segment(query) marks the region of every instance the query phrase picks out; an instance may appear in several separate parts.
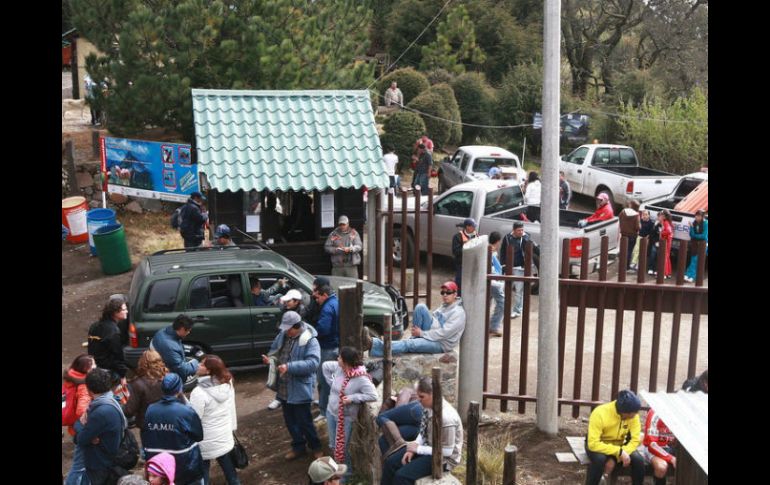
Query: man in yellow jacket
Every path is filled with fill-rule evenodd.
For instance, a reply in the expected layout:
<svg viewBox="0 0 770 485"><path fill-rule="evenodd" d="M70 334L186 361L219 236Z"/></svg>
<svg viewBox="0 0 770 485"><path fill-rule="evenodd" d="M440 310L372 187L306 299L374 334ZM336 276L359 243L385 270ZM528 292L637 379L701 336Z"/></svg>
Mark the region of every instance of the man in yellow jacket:
<svg viewBox="0 0 770 485"><path fill-rule="evenodd" d="M586 444L586 452L591 462L587 475L586 485L598 485L608 481L608 476L619 461L623 467L631 466L632 485L642 485L644 478L644 459L636 450L640 443L641 422L638 413L642 404L639 399L631 390L623 390L619 392L617 400L601 405L594 409L590 416Z"/></svg>

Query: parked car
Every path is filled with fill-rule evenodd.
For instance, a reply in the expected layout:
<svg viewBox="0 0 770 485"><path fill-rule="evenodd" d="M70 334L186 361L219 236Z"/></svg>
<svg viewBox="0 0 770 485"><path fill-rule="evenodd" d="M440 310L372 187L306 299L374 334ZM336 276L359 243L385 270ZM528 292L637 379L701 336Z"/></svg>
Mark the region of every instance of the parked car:
<svg viewBox="0 0 770 485"><path fill-rule="evenodd" d="M631 147L619 145L599 144L584 144L567 155L561 157L560 170L564 171L572 192L595 197L602 193L606 193L617 214L630 198L644 200L670 193L682 177L680 176L640 166L635 151Z"/></svg>
<svg viewBox="0 0 770 485"><path fill-rule="evenodd" d="M440 193L461 183L488 179L488 172L493 167L514 167L514 172L510 178L521 184L526 180L526 176L518 157L514 154L502 148L490 146L473 146L461 146L452 156L444 159L439 169L438 192Z"/></svg>
<svg viewBox="0 0 770 485"><path fill-rule="evenodd" d="M250 278L259 278L263 288L268 288L277 280L286 278L286 289L295 288L301 292L305 305L309 303L314 277L285 257L272 251L254 247L234 246L223 248L201 248L194 251L180 249L161 251L145 258L135 270L128 295L129 321L124 355L130 366L135 366L139 357L149 346L151 340L158 330L167 326L181 313L188 314L195 323L193 330L183 344L201 346L205 352L218 354L230 366L261 364L261 355L267 352L278 331L281 313L278 306L253 306L250 291ZM392 314L393 338L400 339L407 325L407 310L404 300L394 287L363 282L363 322L366 327L378 334L383 332L385 314ZM357 279L328 276L332 287L336 290L343 285L355 284Z"/></svg>
<svg viewBox="0 0 770 485"><path fill-rule="evenodd" d="M474 218L477 222L477 230L482 234L489 234L493 231L499 231L503 236L511 231L514 220L522 220L526 231L536 243L541 243L540 207L536 205L524 205L522 190L516 182L502 180L484 180L461 184L434 198L432 209L427 207L427 201L421 202L420 239L420 248L427 248L427 221L428 213L432 214L433 220L432 244L434 254L452 256L451 240L465 218ZM578 227L578 221L589 216L591 213L568 210L559 210L559 240L570 239L570 274L578 274L582 253L582 237L588 237L590 241L589 266L591 271L598 269L600 250L600 238L605 235L609 236L609 248L611 252L617 247L619 230L617 216L609 220L590 224L584 228ZM401 262L401 248L406 247L407 264L412 264L414 249L414 213L407 216L407 240L405 245L401 244L400 224L395 224L394 235L394 261ZM408 199L412 204L414 199Z"/></svg>

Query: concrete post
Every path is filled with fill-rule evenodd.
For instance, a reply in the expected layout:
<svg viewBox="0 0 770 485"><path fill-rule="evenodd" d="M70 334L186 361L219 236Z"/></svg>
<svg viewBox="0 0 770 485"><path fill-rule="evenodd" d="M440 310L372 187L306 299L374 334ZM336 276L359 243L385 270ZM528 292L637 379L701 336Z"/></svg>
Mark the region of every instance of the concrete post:
<svg viewBox="0 0 770 485"><path fill-rule="evenodd" d="M483 235L467 242L463 247L462 278L462 299L466 317L466 322L464 332L460 342L458 388L458 405L456 409L461 417L467 422L468 408L471 401L481 402L483 389L483 357L485 336L487 331L484 321L485 309L488 303L486 288L486 279L488 236Z"/></svg>
<svg viewBox="0 0 770 485"><path fill-rule="evenodd" d="M376 251L382 251L382 248L377 248L375 242L376 241L375 230L377 222L376 213L377 208L376 203L377 198L376 194L382 189L375 189L368 192L366 207L366 240L366 252L365 269L364 273L368 281L374 282L376 277Z"/></svg>
<svg viewBox="0 0 770 485"><path fill-rule="evenodd" d="M546 0L544 10L544 59L542 163L541 232L542 237L539 275L540 285L538 326L537 427L541 431L554 437L558 431L558 323L559 295L558 290L559 260L559 208L558 204L559 188L559 143L560 121L559 107L560 103L559 79L560 59L560 0Z"/></svg>

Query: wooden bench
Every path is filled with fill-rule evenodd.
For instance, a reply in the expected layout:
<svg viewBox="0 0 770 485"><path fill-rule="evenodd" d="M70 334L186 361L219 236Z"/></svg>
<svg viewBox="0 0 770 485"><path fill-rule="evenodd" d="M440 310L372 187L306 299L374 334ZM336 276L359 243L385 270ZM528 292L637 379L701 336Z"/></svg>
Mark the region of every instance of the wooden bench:
<svg viewBox="0 0 770 485"><path fill-rule="evenodd" d="M581 465L585 465L587 468L590 464L590 461L585 450L585 436L566 437L571 450ZM615 485L619 476L631 476L631 467L616 466L610 476L610 485ZM649 465L645 465L645 476L652 476L652 467ZM669 466L666 477L674 476L674 468ZM643 435L642 433L639 440L643 440Z"/></svg>

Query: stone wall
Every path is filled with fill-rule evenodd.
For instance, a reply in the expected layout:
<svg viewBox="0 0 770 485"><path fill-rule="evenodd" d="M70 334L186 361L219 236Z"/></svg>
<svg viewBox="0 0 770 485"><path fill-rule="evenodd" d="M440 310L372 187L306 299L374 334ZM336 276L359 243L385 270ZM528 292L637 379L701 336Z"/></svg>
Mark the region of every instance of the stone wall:
<svg viewBox="0 0 770 485"><path fill-rule="evenodd" d="M442 396L454 406L457 400L458 356L456 351L443 354L401 354L394 357L393 376L393 392L398 392L404 384L414 382L422 376L431 376L433 366L440 366L442 374Z"/></svg>

